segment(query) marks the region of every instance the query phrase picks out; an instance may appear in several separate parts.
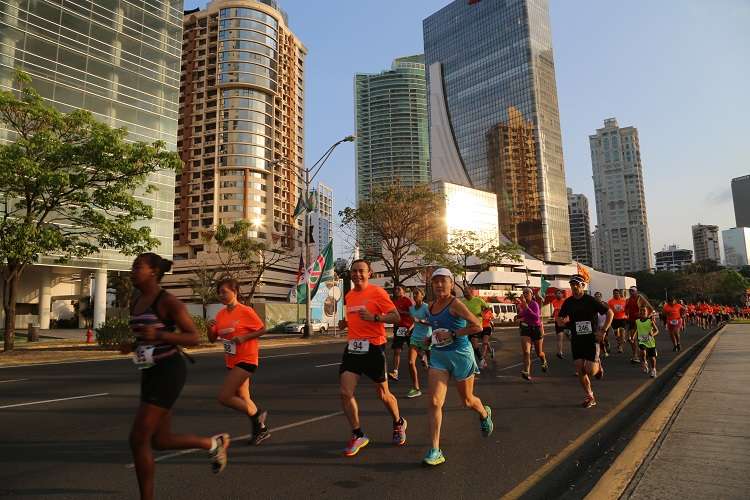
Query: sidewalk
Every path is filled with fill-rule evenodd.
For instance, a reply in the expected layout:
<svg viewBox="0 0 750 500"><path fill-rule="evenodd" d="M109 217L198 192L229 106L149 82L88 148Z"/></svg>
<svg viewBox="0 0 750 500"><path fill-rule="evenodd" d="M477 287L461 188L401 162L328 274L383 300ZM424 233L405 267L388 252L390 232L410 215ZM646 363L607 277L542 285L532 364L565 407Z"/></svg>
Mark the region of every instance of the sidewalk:
<svg viewBox="0 0 750 500"><path fill-rule="evenodd" d="M747 498L750 487L750 324L730 324L724 328L684 399L673 414L671 419L621 498L642 499L676 498L689 499L719 498L724 499Z"/></svg>

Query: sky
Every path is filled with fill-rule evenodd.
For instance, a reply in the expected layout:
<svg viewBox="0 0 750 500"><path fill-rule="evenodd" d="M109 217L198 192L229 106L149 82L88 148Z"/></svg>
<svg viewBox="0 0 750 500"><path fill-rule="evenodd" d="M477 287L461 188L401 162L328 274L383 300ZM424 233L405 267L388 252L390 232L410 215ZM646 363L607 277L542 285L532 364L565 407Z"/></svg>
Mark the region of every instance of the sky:
<svg viewBox="0 0 750 500"><path fill-rule="evenodd" d="M588 195L593 229L596 218L588 136L602 126L605 118L616 117L621 127L634 125L639 130L648 216L653 253L672 243L692 250L692 224L717 224L722 230L735 226L730 187L731 178L750 174L750 0L549 0L567 184L575 192ZM376 73L389 68L394 58L423 52L422 20L449 3L449 0L279 0L288 15L290 27L308 48L305 70L305 107L306 161L312 165L332 143L354 132L353 76L357 73ZM354 144L341 144L318 177L334 189L335 212L355 203ZM335 243L337 256L349 256L341 237ZM185 9L206 5L206 1L186 0Z"/></svg>

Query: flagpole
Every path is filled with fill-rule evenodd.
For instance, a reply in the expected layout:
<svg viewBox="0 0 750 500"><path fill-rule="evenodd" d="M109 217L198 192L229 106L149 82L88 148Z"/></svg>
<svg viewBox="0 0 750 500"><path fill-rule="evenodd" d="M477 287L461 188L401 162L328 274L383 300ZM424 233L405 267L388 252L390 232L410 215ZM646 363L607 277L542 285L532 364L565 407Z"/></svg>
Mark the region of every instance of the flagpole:
<svg viewBox="0 0 750 500"><path fill-rule="evenodd" d="M303 338L308 338L311 334L311 324L310 320L311 312L310 281L310 277L306 271L305 283L306 297L305 304L305 324L303 332ZM305 237L304 239L305 245L304 249L306 257L306 266L309 266L311 262L310 245L309 241L310 235L309 221L310 211L305 210L304 215L304 233ZM304 180L305 187L303 195L307 201L309 194L309 186L310 182L308 169L304 169Z"/></svg>

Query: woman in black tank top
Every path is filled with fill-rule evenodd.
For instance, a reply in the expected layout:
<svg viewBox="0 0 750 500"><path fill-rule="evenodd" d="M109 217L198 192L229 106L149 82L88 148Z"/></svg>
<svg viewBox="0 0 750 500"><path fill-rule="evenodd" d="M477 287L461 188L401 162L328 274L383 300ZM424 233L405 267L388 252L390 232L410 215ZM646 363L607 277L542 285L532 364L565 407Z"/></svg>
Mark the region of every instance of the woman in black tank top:
<svg viewBox="0 0 750 500"><path fill-rule="evenodd" d="M212 468L216 474L226 466L226 450L229 445L229 434L219 434L212 437L204 437L187 434L175 434L171 432L171 408L181 392L186 376L186 366L179 347L196 345L200 338L195 326L184 304L172 295L162 290L159 284L163 275L171 269L171 262L152 253L138 255L133 264L130 278L140 293L132 307L130 325L136 339L134 343L123 346L123 352L133 351L134 362L141 372L141 402L130 435L130 442L142 499L152 499L154 495L154 464L152 447L159 450L203 448L210 452Z"/></svg>

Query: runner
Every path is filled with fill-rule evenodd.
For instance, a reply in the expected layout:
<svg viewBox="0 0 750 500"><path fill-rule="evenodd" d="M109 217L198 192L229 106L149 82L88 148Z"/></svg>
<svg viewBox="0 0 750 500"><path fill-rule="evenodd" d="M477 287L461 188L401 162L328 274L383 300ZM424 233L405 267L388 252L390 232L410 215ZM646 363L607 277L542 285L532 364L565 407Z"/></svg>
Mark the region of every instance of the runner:
<svg viewBox="0 0 750 500"><path fill-rule="evenodd" d="M230 442L229 435L225 433L209 437L203 437L190 434L174 434L171 430L171 409L178 398L186 380L186 365L179 347L197 345L200 337L184 304L175 297L162 289L159 284L164 274L171 269L172 262L153 253L143 253L136 258L132 266L131 280L140 293L131 308L130 328L135 335L135 342L121 344L122 353L134 352L133 361L141 371L141 387L140 404L129 438L142 500L154 499L154 485L155 467L152 450L200 448L209 451L213 473L219 473L225 468L227 461L227 450Z"/></svg>
<svg viewBox="0 0 750 500"><path fill-rule="evenodd" d="M346 317L341 327L348 327L347 342L340 367L340 392L343 409L352 429L351 438L343 454L350 457L356 455L361 449L369 444L369 439L361 428L358 405L354 394L361 375L366 375L375 383L378 396L393 419L393 444L400 446L406 444L406 435L407 421L401 417L395 396L390 392L387 381L385 347L387 341L384 323L396 324L400 319L399 313L385 290L368 282L372 273L369 262L359 259L352 262L350 271L353 288L345 297Z"/></svg>
<svg viewBox="0 0 750 500"><path fill-rule="evenodd" d="M624 337L626 328L628 327L627 316L625 309L626 304L626 300L622 297L619 289L614 289L612 298L608 302L608 306L613 312L614 318L612 324L612 328L614 331L617 344L617 353L623 353Z"/></svg>
<svg viewBox="0 0 750 500"><path fill-rule="evenodd" d="M555 297L549 301L553 308L553 319L555 322L555 329L557 340L557 357L560 359L564 359L564 352L563 348L565 335L570 336L569 332L563 327L557 325L557 319L561 307L565 299L563 290L559 289L555 291Z"/></svg>
<svg viewBox="0 0 750 500"><path fill-rule="evenodd" d="M448 269L440 268L433 271L431 283L435 299L429 307L429 320L433 330L431 336L432 348L428 378L431 397L429 403L428 411L432 447L423 459L424 464L434 466L445 462L445 458L440 448L440 436L442 421L442 409L445 399L449 380L452 375L455 380L459 396L464 405L478 413L482 434L486 437L491 435L494 427L491 417L491 408L483 404L481 400L473 394L474 376L477 371L477 365L467 336L481 331L481 326L477 318L461 301L457 301L451 294L454 284L453 275Z"/></svg>
<svg viewBox="0 0 750 500"><path fill-rule="evenodd" d="M547 372L548 365L543 348L543 336L541 328L541 312L539 304L534 300L532 290L528 287L523 289L522 295L518 303L519 314L515 319L520 320L520 329L523 369L520 374L526 381L531 381L531 352L532 342L537 355L541 362L541 367L543 372Z"/></svg>
<svg viewBox="0 0 750 500"><path fill-rule="evenodd" d="M610 352L609 343L609 331L605 329L603 338L600 343L602 355L603 359L609 357ZM594 295L595 299L609 308L607 302L604 302L602 293L597 291ZM601 328L603 326L606 319L606 314L598 314L598 328Z"/></svg>
<svg viewBox="0 0 750 500"><path fill-rule="evenodd" d="M495 316L491 307L487 307L481 312L482 324L481 341L482 339L480 369L485 369L488 365L487 360L487 356L489 353L493 359L494 357L494 348L491 347L490 341L493 331L492 321Z"/></svg>
<svg viewBox="0 0 750 500"><path fill-rule="evenodd" d="M393 331L392 349L393 353L393 369L388 373L388 377L392 380L397 382L399 373L400 359L404 344L409 345L409 336L414 322L410 315L409 310L413 303L411 299L405 294L405 290L401 285L394 289L395 299L393 302L397 309L400 317L398 323L394 326Z"/></svg>
<svg viewBox="0 0 750 500"><path fill-rule="evenodd" d="M271 436L266 427L267 412L256 405L250 397L250 386L254 375L258 367L259 349L258 338L265 333L265 325L252 308L238 302L238 296L240 289L239 283L234 279L226 278L219 281L216 287L218 297L225 307L218 312L216 319L208 322L208 338L213 343L218 339L223 342L225 354L225 363L228 371L218 397L219 402L226 407L237 411L249 418L252 426L252 435L248 444L257 445Z"/></svg>
<svg viewBox="0 0 750 500"><path fill-rule="evenodd" d="M640 294L635 286L629 288L629 297L626 302L625 310L628 317L629 327L629 342L631 346L632 354L631 363L640 364L636 339L637 333L635 322L639 316L640 308L644 306L648 307L650 316L654 313L654 308L644 296Z"/></svg>
<svg viewBox="0 0 750 500"><path fill-rule="evenodd" d="M416 363L417 359L420 355L424 357L428 355L430 347L425 344L425 339L431 335L431 327L429 326L428 315L429 311L428 306L424 301L424 292L420 289L416 289L414 293L415 304L410 307L409 311L414 323L410 338L409 351L409 366L412 383L412 388L407 394L407 398L414 398L422 395Z"/></svg>
<svg viewBox="0 0 750 500"><path fill-rule="evenodd" d="M658 329L654 320L648 314L648 308L642 307L640 311L639 319L635 321L638 332L638 340L640 351L641 363L643 371L648 374L654 379L656 376L656 361L657 353L655 339L654 337L658 334Z"/></svg>
<svg viewBox="0 0 750 500"><path fill-rule="evenodd" d="M573 295L564 302L558 317L558 324L567 325L571 332L571 349L580 383L586 395L583 404L583 408L591 408L597 404L592 388L590 377L603 378L604 372L599 359L599 343L603 337L603 333L610 327L613 317L612 311L603 304L589 295L584 294L586 282L583 276L577 274L570 277L570 284ZM596 314L607 314L606 322L601 329L596 330L598 318Z"/></svg>
<svg viewBox="0 0 750 500"><path fill-rule="evenodd" d="M479 296L474 294L474 288L467 284L463 291L464 297L461 301L465 304L469 311L479 319L481 325L482 314L484 310L492 308ZM481 366L481 362L483 359L482 351L480 349L479 345L483 340L483 333L482 332L470 336L470 339L477 364Z"/></svg>
<svg viewBox="0 0 750 500"><path fill-rule="evenodd" d="M665 317L665 321L673 346L673 352L678 352L681 350L680 335L686 312L684 306L678 303L675 297L671 297L668 303L665 304L663 308L663 313Z"/></svg>

